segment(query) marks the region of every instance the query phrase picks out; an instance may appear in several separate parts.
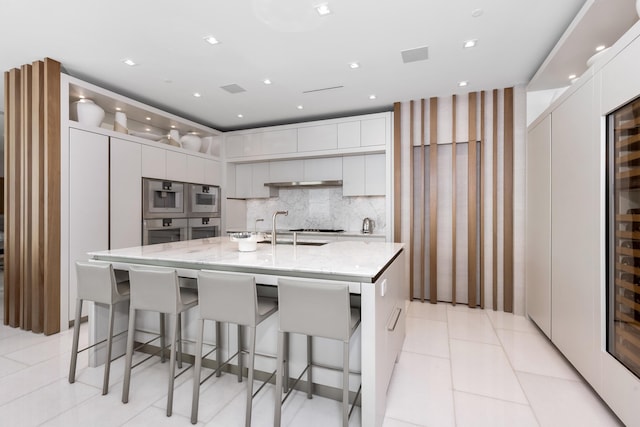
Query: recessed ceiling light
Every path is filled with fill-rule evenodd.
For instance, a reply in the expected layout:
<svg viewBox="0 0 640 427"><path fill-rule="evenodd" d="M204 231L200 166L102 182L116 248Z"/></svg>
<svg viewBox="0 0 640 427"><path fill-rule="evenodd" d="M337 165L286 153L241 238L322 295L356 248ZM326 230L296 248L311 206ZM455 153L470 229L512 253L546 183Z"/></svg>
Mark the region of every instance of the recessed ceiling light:
<svg viewBox="0 0 640 427"><path fill-rule="evenodd" d="M265 85L269 85L272 84L271 80L269 79L264 79L263 82Z"/></svg>
<svg viewBox="0 0 640 427"><path fill-rule="evenodd" d="M146 117L146 120L150 121L151 119L151 117Z"/></svg>
<svg viewBox="0 0 640 427"><path fill-rule="evenodd" d="M129 66L133 66L137 65L133 60L129 59L127 59L123 60L124 63Z"/></svg>
<svg viewBox="0 0 640 427"><path fill-rule="evenodd" d="M239 118L243 118L243 114L238 114L237 117Z"/></svg>
<svg viewBox="0 0 640 427"><path fill-rule="evenodd" d="M459 87L464 87L468 85L468 81L460 81L458 84Z"/></svg>
<svg viewBox="0 0 640 427"><path fill-rule="evenodd" d="M471 16L475 18L480 17L483 13L484 12L483 9L479 8L472 10Z"/></svg>
<svg viewBox="0 0 640 427"><path fill-rule="evenodd" d="M465 48L470 48L475 47L477 43L477 39L471 39L464 41L463 46Z"/></svg>
<svg viewBox="0 0 640 427"><path fill-rule="evenodd" d="M197 98L201 97L201 94L197 92L192 95L195 97L199 97Z"/></svg>
<svg viewBox="0 0 640 427"><path fill-rule="evenodd" d="M81 99L85 99L85 96L83 95L79 95L80 100Z"/></svg>
<svg viewBox="0 0 640 427"><path fill-rule="evenodd" d="M207 36L203 39L208 43L212 45L218 44L219 42L215 37L211 36Z"/></svg>
<svg viewBox="0 0 640 427"><path fill-rule="evenodd" d="M357 62L353 62L349 64L349 67L352 69L356 69L360 67L359 63Z"/></svg>
<svg viewBox="0 0 640 427"><path fill-rule="evenodd" d="M152 130L149 128L145 128L145 132L146 131L148 132Z"/></svg>
<svg viewBox="0 0 640 427"><path fill-rule="evenodd" d="M297 109L302 110L303 109L303 105L299 105L298 104Z"/></svg>
<svg viewBox="0 0 640 427"><path fill-rule="evenodd" d="M371 94L370 96L369 94L369 99L372 100L376 99L376 95L375 94Z"/></svg>
<svg viewBox="0 0 640 427"><path fill-rule="evenodd" d="M576 78L576 74L572 74L567 77L570 79L570 80Z"/></svg>
<svg viewBox="0 0 640 427"><path fill-rule="evenodd" d="M120 111L123 110L119 107L116 107L115 109L116 111Z"/></svg>
<svg viewBox="0 0 640 427"><path fill-rule="evenodd" d="M173 129L174 129L177 127L174 125L169 126Z"/></svg>
<svg viewBox="0 0 640 427"><path fill-rule="evenodd" d="M323 3L315 6L315 8L318 14L322 16L327 15L331 13L331 11L329 8L327 3Z"/></svg>
<svg viewBox="0 0 640 427"><path fill-rule="evenodd" d="M597 46L595 50L598 52L599 52L605 49L607 47L604 45L601 45Z"/></svg>

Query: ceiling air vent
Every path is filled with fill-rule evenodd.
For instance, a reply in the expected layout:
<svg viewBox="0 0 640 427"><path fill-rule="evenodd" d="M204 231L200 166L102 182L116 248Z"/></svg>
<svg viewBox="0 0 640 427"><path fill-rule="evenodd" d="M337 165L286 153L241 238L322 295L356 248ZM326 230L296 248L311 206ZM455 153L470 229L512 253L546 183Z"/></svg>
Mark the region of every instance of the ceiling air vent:
<svg viewBox="0 0 640 427"><path fill-rule="evenodd" d="M428 46L420 47L401 51L402 58L404 63L416 62L426 60L428 59Z"/></svg>
<svg viewBox="0 0 640 427"><path fill-rule="evenodd" d="M237 84L232 84L228 85L225 85L220 88L232 94L240 93L245 91L247 90Z"/></svg>

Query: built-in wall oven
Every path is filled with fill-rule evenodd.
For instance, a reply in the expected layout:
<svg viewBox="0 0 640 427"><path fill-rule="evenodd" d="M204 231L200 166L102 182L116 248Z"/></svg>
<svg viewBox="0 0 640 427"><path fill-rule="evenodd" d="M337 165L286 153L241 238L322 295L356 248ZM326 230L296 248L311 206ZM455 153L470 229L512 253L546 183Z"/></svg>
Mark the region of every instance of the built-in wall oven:
<svg viewBox="0 0 640 427"><path fill-rule="evenodd" d="M185 195L186 187L185 183L166 180L143 178L143 219L154 218L187 218L187 213L185 203Z"/></svg>
<svg viewBox="0 0 640 427"><path fill-rule="evenodd" d="M189 200L188 209L188 217L220 217L220 189L218 186L214 186L201 184L188 184L188 196Z"/></svg>
<svg viewBox="0 0 640 427"><path fill-rule="evenodd" d="M157 218L153 219L143 219L143 245L148 245L175 242L189 239L188 238L189 230L187 218Z"/></svg>
<svg viewBox="0 0 640 427"><path fill-rule="evenodd" d="M188 218L188 240L217 237L220 236L220 218L210 217L202 217L198 218Z"/></svg>

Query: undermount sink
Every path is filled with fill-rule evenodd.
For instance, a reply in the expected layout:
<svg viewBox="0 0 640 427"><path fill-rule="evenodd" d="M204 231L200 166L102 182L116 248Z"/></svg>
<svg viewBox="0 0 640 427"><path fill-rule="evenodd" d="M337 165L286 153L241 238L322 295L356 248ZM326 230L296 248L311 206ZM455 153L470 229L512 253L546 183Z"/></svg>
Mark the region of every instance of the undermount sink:
<svg viewBox="0 0 640 427"><path fill-rule="evenodd" d="M316 242L302 241L304 242L299 241L298 240L297 245L302 246L322 246L327 244L329 242ZM279 241L278 240L277 245L293 245L293 241ZM264 240L262 241L257 243L262 244L271 244L271 240Z"/></svg>

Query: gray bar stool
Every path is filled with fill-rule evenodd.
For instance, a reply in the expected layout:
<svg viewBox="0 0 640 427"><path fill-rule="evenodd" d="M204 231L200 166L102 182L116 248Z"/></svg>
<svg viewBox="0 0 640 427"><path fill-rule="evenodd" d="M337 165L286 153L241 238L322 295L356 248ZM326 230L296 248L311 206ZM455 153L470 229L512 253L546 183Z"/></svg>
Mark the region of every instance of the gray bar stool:
<svg viewBox="0 0 640 427"><path fill-rule="evenodd" d="M354 400L354 404L349 412L349 349L350 339L360 323L360 313L358 309L351 308L348 284L323 283L286 279L278 279L278 299L280 318L278 340L278 354L276 384L274 426L280 426L282 405L286 400L290 392L281 400L283 381L282 369L286 351L286 336L289 332L307 335L307 365L290 389L292 390L306 371L308 387L307 397L312 399L312 340L313 336L343 341L343 368L334 368L343 371L342 425L348 427L348 420L360 392L359 388Z"/></svg>
<svg viewBox="0 0 640 427"><path fill-rule="evenodd" d="M130 267L130 298L129 327L123 388L122 402L127 404L129 395L132 360L134 350L135 320L136 310L152 311L170 315L172 322L172 332L170 350L170 366L166 416L171 416L172 412L176 357L176 351L182 358L181 321L181 313L197 305L198 301L197 290L180 288L176 269L142 268ZM179 344L176 349L176 343L179 339Z"/></svg>
<svg viewBox="0 0 640 427"><path fill-rule="evenodd" d="M69 374L69 383L75 383L77 359L78 353L82 352L105 342L107 343L107 352L104 370L103 388L102 392L103 396L108 393L112 347L114 315L114 308L115 304L129 300L129 281L117 283L112 265L77 261L76 265L77 279L77 292L76 315L74 323L74 331ZM107 338L84 349L78 350L83 301L91 301L108 305L109 311Z"/></svg>
<svg viewBox="0 0 640 427"><path fill-rule="evenodd" d="M254 367L256 337L256 326L279 309L275 298L258 297L254 276L244 275L226 274L203 270L198 274L199 312L198 332L196 348L191 420L193 424L197 424L200 385L214 374L220 376L221 368L236 356L238 357L238 381L242 382L242 327L248 327L249 333L248 370L245 425L249 427L251 423L252 399L260 391L275 372L262 385L254 394L253 389ZM216 356L217 366L216 370L203 380L200 380L202 359L204 320L211 320L216 321ZM219 322L234 323L238 325L238 345L237 352L226 361L221 364L221 351L218 340Z"/></svg>

